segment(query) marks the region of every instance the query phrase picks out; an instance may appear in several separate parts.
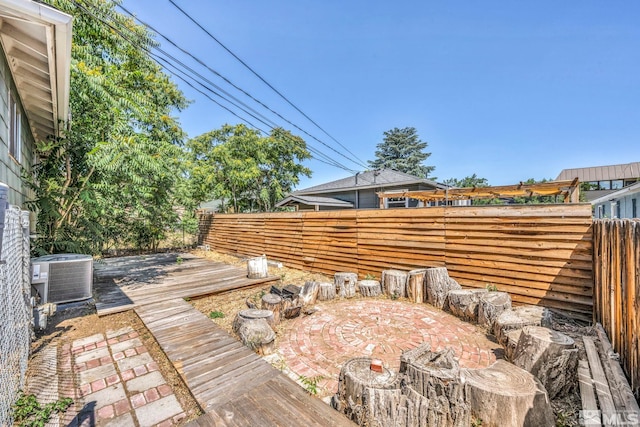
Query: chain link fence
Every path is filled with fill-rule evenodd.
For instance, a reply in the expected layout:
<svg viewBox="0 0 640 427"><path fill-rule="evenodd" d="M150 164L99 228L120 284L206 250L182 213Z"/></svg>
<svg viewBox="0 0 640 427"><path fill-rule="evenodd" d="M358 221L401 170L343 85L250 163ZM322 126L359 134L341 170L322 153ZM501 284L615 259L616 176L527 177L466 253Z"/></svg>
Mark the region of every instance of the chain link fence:
<svg viewBox="0 0 640 427"><path fill-rule="evenodd" d="M30 276L29 213L7 204L7 187L0 183L0 374L0 425L12 425L11 407L17 398L20 389L24 384L28 360L32 326L32 314L30 302Z"/></svg>

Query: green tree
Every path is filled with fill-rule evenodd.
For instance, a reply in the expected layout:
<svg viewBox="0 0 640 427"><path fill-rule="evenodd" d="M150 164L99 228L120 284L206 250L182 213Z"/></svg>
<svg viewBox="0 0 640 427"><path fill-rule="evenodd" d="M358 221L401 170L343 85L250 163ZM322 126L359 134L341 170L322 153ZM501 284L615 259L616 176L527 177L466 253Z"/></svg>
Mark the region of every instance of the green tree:
<svg viewBox="0 0 640 427"><path fill-rule="evenodd" d="M370 167L376 169L381 169L386 168L414 175L421 178L437 179L429 176L434 170L435 166L427 166L422 163L432 154L424 151L429 143L420 140L415 128L411 127L406 127L401 129L397 128L384 132L383 142L379 143L375 153L376 159L368 162Z"/></svg>
<svg viewBox="0 0 640 427"><path fill-rule="evenodd" d="M50 4L74 16L72 48L70 107L73 120L69 130L63 138L40 141L37 146L42 160L35 166L34 175L30 182L35 194L33 204L38 211L37 231L40 237L35 245L38 252L78 251L96 253L112 246L130 245L154 249L166 230L177 222L178 197L175 192L183 176L181 165L183 133L177 120L171 116L172 111L186 107L187 103L182 93L146 52L156 43L147 30L115 11L115 1L83 0L82 4L67 0L49 0ZM96 18L102 18L125 34L126 39Z"/></svg>
<svg viewBox="0 0 640 427"><path fill-rule="evenodd" d="M489 186L488 180L485 178L480 178L474 173L473 175L462 178L463 179L450 178L442 182L447 185L459 188L481 187L485 187Z"/></svg>
<svg viewBox="0 0 640 427"><path fill-rule="evenodd" d="M231 202L234 212L251 211L272 211L276 203L298 183L301 175L310 176L311 171L300 163L311 156L303 140L280 128L276 128L266 137L242 124L233 126L227 125L194 138L186 142L189 153L189 175L194 200L201 202L215 198Z"/></svg>

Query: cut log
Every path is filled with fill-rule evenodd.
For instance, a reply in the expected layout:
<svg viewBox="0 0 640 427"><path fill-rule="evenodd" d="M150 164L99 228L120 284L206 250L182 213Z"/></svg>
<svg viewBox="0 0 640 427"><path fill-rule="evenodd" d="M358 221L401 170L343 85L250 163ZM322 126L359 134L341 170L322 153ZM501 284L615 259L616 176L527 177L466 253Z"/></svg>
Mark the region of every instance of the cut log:
<svg viewBox="0 0 640 427"><path fill-rule="evenodd" d="M283 310L282 314L285 319L289 319L297 317L300 315L302 307L301 305L296 305L287 308Z"/></svg>
<svg viewBox="0 0 640 427"><path fill-rule="evenodd" d="M321 301L333 300L336 296L336 287L335 283L325 282L321 282L323 283L319 283L319 288L318 299Z"/></svg>
<svg viewBox="0 0 640 427"><path fill-rule="evenodd" d="M406 285L408 276L408 272L397 270L384 270L382 273L381 280L382 292L392 298L406 297Z"/></svg>
<svg viewBox="0 0 640 427"><path fill-rule="evenodd" d="M402 410L405 406L401 388L401 377L394 372L384 368L379 372L371 369L372 358L361 357L347 360L342 367L339 378L338 391L332 398L332 406L360 426L406 426L406 415Z"/></svg>
<svg viewBox="0 0 640 427"><path fill-rule="evenodd" d="M358 280L357 274L352 272L339 272L334 274L334 282L335 288L338 293L340 297L346 298L350 298L355 296L356 285Z"/></svg>
<svg viewBox="0 0 640 427"><path fill-rule="evenodd" d="M481 295L480 298L478 312L478 322L480 325L492 330L494 322L501 313L506 310L511 309L511 299L508 293L493 291Z"/></svg>
<svg viewBox="0 0 640 427"><path fill-rule="evenodd" d="M250 297L247 297L245 300L245 302L246 304L249 309L257 309L257 308L256 304L252 301L251 302Z"/></svg>
<svg viewBox="0 0 640 427"><path fill-rule="evenodd" d="M311 281L306 281L299 295L299 302L304 306L311 305L315 304L318 296L319 288L319 282Z"/></svg>
<svg viewBox="0 0 640 427"><path fill-rule="evenodd" d="M505 356L506 360L511 361L513 360L513 356L522 332L522 329L514 329L506 332L505 337L505 342L503 345L505 352Z"/></svg>
<svg viewBox="0 0 640 427"><path fill-rule="evenodd" d="M381 294L381 286L379 281L375 280L362 280L358 282L358 287L359 291L363 297L373 297L377 296Z"/></svg>
<svg viewBox="0 0 640 427"><path fill-rule="evenodd" d="M266 278L268 275L267 259L265 255L261 255L263 256L247 259L247 272L248 270L247 278Z"/></svg>
<svg viewBox="0 0 640 427"><path fill-rule="evenodd" d="M252 319L243 322L239 327L237 332L243 343L254 351L261 355L269 355L274 353L276 349L275 342L275 332L264 319Z"/></svg>
<svg viewBox="0 0 640 427"><path fill-rule="evenodd" d="M479 301L481 295L488 291L485 289L455 289L449 291L447 295L447 309L456 316L466 321L473 322L477 322Z"/></svg>
<svg viewBox="0 0 640 427"><path fill-rule="evenodd" d="M416 303L421 303L425 302L425 281L426 269L416 269L408 272L407 285L407 296L410 301Z"/></svg>
<svg viewBox="0 0 640 427"><path fill-rule="evenodd" d="M436 267L432 268L427 268L425 276L425 285L427 296L427 301L436 308L443 309L446 302L447 293L452 290L461 289L461 286L454 280L449 277L446 267Z"/></svg>
<svg viewBox="0 0 640 427"><path fill-rule="evenodd" d="M472 417L482 421L482 427L541 427L554 426L555 422L549 399L543 386L535 377L528 372L504 360L498 360L488 367L483 369L463 369L462 373L469 387L469 401Z"/></svg>
<svg viewBox="0 0 640 427"><path fill-rule="evenodd" d="M575 388L578 362L578 351L572 338L557 331L537 326L527 326L523 328L513 356L513 363L537 377L543 385L547 391L549 398L564 397Z"/></svg>
<svg viewBox="0 0 640 427"><path fill-rule="evenodd" d="M238 313L234 319L232 327L233 327L233 331L237 333L239 328L245 321L259 319L263 319L269 324L274 324L273 316L273 312L269 310L251 309L242 310Z"/></svg>
<svg viewBox="0 0 640 427"><path fill-rule="evenodd" d="M401 358L400 373L405 375L404 384L414 391L416 395L403 388L404 393L413 404L409 406L410 410L408 416L409 420L420 420L420 424L409 421L408 425L421 425L426 422L427 426L456 426L465 427L470 425L470 409L467 403L468 397L468 388L461 379L459 365L451 348L436 352L432 352L428 342L413 349L403 352Z"/></svg>
<svg viewBox="0 0 640 427"><path fill-rule="evenodd" d="M281 319L281 313L284 308L284 302L282 297L278 295L269 293L262 296L261 303L261 310L271 310L273 313L273 326L277 325Z"/></svg>
<svg viewBox="0 0 640 427"><path fill-rule="evenodd" d="M551 327L552 323L552 312L545 307L529 305L524 305L508 310L503 311L494 321L493 334L501 345L505 346L507 342L507 333L512 330L517 329L521 329L527 326L536 326Z"/></svg>

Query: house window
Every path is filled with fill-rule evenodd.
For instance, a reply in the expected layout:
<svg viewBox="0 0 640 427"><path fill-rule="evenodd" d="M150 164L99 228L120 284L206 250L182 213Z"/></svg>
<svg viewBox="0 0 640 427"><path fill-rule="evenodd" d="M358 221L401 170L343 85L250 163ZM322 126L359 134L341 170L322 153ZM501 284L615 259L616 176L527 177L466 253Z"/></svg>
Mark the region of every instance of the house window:
<svg viewBox="0 0 640 427"><path fill-rule="evenodd" d="M611 189L622 189L623 187L623 180L612 180L611 183Z"/></svg>
<svg viewBox="0 0 640 427"><path fill-rule="evenodd" d="M599 189L602 190L610 190L611 188L611 181L599 181Z"/></svg>
<svg viewBox="0 0 640 427"><path fill-rule="evenodd" d="M9 153L19 164L21 161L22 144L21 131L21 116L19 106L14 97L13 94L10 94L10 103L9 107L10 111L9 132Z"/></svg>
<svg viewBox="0 0 640 427"><path fill-rule="evenodd" d="M386 208L408 207L408 200L410 200L406 197L400 197L396 198L387 198L386 201ZM392 192L402 192L409 191L406 189L402 189L404 190L389 190Z"/></svg>

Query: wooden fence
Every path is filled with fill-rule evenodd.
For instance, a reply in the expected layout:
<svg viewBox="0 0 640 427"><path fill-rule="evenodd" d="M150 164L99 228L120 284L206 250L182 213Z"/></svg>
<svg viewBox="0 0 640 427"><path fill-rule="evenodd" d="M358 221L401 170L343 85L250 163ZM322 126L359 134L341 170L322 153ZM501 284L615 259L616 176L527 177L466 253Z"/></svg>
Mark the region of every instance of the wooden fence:
<svg viewBox="0 0 640 427"><path fill-rule="evenodd" d="M631 386L637 397L640 393L640 272L640 220L595 220L593 228L594 245L594 319L602 324L614 349L620 356L620 361L631 382Z"/></svg>
<svg viewBox="0 0 640 427"><path fill-rule="evenodd" d="M201 216L200 243L219 251L246 256L264 254L291 267L331 275L337 271L357 271L361 277L371 273L378 277L383 269L410 269L431 266L446 266L452 276L464 286L485 288L490 283L510 293L516 303L538 304L566 310L590 319L592 315L592 225L590 205L566 205L535 205L468 207L443 207L377 210L355 210L261 214L221 214Z"/></svg>

